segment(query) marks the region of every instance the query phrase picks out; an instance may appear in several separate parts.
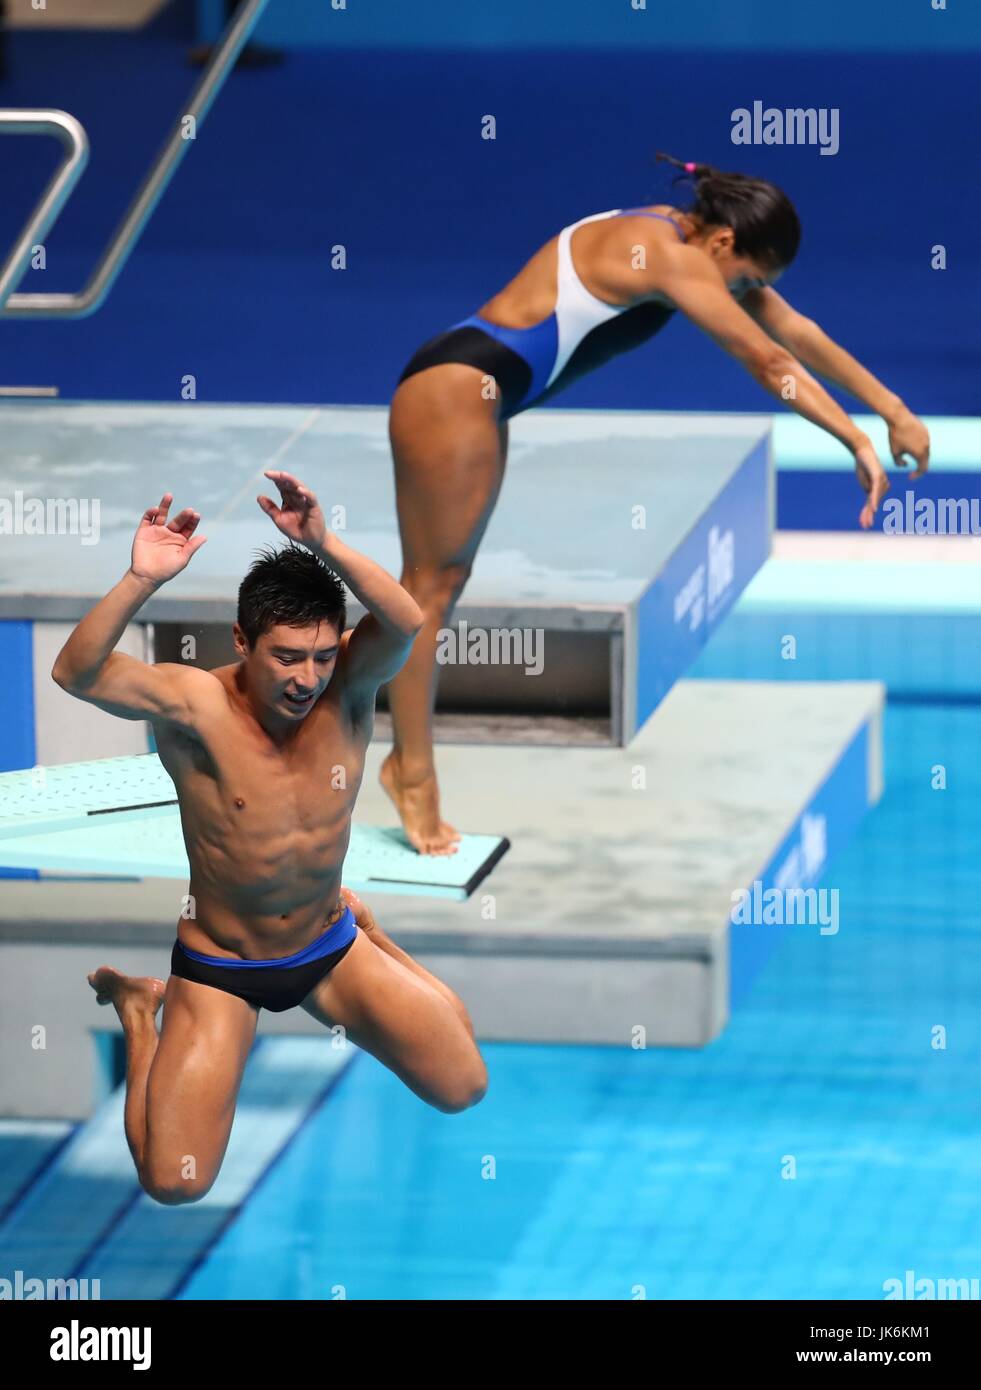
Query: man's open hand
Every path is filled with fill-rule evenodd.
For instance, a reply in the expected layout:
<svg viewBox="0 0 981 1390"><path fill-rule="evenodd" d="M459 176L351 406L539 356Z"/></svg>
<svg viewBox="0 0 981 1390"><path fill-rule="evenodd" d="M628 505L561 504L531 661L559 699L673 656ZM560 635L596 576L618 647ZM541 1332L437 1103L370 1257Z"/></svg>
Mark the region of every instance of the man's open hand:
<svg viewBox="0 0 981 1390"><path fill-rule="evenodd" d="M200 513L186 507L172 520L168 521L168 513L174 497L168 492L162 497L158 506L146 509L134 537L131 556L131 570L137 577L158 584L164 583L184 569L193 555L206 541L206 537L195 537L194 533L200 521Z"/></svg>
<svg viewBox="0 0 981 1390"><path fill-rule="evenodd" d="M284 471L266 471L264 475L276 485L281 497L282 505L278 506L268 497L260 495L257 500L263 511L270 517L281 532L296 543L313 548L322 546L326 535L326 523L315 495L294 477Z"/></svg>

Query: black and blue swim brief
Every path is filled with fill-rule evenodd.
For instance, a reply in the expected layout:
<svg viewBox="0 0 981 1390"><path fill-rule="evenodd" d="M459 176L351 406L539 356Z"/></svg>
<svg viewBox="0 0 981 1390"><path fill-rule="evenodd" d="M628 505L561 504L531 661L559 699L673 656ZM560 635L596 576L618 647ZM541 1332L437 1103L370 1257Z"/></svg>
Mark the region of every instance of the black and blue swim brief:
<svg viewBox="0 0 981 1390"><path fill-rule="evenodd" d="M307 947L289 956L256 961L210 956L188 949L178 939L172 950L171 973L175 976L236 995L257 1009L265 1008L273 1012L282 1012L299 1005L349 951L357 935L357 925L349 906L340 918Z"/></svg>

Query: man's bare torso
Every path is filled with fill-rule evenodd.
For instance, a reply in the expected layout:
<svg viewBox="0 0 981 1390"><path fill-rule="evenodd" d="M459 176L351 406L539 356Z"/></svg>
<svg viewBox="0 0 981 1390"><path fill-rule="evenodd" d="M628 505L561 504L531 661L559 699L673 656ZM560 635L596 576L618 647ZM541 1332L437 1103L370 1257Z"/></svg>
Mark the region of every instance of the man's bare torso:
<svg viewBox="0 0 981 1390"><path fill-rule="evenodd" d="M193 731L155 723L158 756L176 784L190 868L189 905L178 926L179 939L189 948L208 954L263 959L290 955L311 943L340 912L341 871L350 836L351 816L363 774L365 752L371 733L371 710L352 716L344 697L343 678L339 670L308 715L283 741L272 738L255 718L236 682L237 664L200 674L213 682L213 689L203 686Z"/></svg>

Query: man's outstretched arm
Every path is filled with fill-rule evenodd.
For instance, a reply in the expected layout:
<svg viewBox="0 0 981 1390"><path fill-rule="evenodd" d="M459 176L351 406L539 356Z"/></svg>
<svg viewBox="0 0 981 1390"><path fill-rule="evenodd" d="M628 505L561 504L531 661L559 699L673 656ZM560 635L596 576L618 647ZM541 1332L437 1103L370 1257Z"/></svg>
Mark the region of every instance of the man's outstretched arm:
<svg viewBox="0 0 981 1390"><path fill-rule="evenodd" d="M54 663L51 676L66 692L120 717L134 719L165 719L183 723L188 717L190 692L195 677L203 674L175 664L150 665L114 650L123 632L146 601L165 581L181 571L205 539L192 538L200 517L187 508L170 522L166 521L172 495L166 494L159 505L145 511L134 539L131 566L117 585L86 614L71 634Z"/></svg>

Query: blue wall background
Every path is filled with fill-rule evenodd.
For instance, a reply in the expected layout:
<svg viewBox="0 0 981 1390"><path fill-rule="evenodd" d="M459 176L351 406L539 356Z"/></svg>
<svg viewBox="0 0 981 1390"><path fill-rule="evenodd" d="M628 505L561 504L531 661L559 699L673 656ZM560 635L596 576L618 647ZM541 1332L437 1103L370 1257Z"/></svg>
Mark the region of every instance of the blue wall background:
<svg viewBox="0 0 981 1390"><path fill-rule="evenodd" d="M280 68L234 73L105 307L88 321L0 321L0 382L58 385L67 398L176 400L184 374L196 375L199 400L383 403L415 346L486 301L562 224L593 211L672 197L664 170L651 162L656 148L770 177L785 187L800 209L805 231L802 252L780 288L921 412L973 414L981 408L981 305L978 59L973 52L658 51L635 44L596 55L582 48L382 48L392 37L377 19L372 48L295 48ZM11 36L10 73L0 92L4 106L62 106L83 120L92 141L91 166L48 242L47 270L28 272L22 290L79 289L195 79L184 61L194 12L175 8L140 34L17 32ZM726 356L683 320L674 322L655 342L578 384L558 406L767 410L773 402ZM732 147L731 111L758 98L771 105L839 107L842 150L830 159L811 147ZM0 139L0 242L9 245L55 162L53 141ZM965 24L966 4L953 13L928 13L928 0L897 0L885 40L918 44L923 25ZM567 4L562 39L598 9ZM766 16L768 6L720 4L719 15ZM445 14L435 0L409 7L418 24ZM929 252L936 242L948 247L949 269L932 271ZM482 115L497 116L497 141L480 139ZM348 269L331 270L331 247L347 247ZM346 13L366 24L366 3ZM784 15L787 40L802 31Z"/></svg>
<svg viewBox="0 0 981 1390"><path fill-rule="evenodd" d="M818 50L835 51L962 50L967 46L981 48L981 13L975 0L935 0L946 8L934 9L934 0L670 0L493 0L344 0L344 8L334 8L342 0L273 0L259 32L263 41L361 47L377 45L387 48L468 47L512 48L572 46L625 48L775 51ZM211 36L221 27L222 0L197 0L200 28Z"/></svg>

